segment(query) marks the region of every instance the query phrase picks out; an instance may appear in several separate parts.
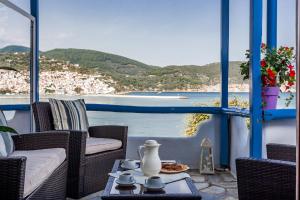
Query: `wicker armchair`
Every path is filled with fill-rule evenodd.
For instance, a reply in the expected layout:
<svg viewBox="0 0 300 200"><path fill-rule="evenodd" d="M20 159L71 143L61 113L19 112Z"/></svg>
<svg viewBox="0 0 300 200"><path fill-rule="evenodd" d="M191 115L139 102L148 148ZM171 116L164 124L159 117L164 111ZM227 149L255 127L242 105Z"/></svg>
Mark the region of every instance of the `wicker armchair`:
<svg viewBox="0 0 300 200"><path fill-rule="evenodd" d="M24 183L25 179L26 157L10 157L0 158L0 199L11 200L19 200L23 199L30 200L36 199L58 200L62 200L66 198L67 173L68 163L67 159L57 168L55 170L41 185L30 194L24 198ZM53 148L63 148L68 152L69 135L67 132L61 133L57 133L57 131L52 131L48 132L36 134L32 133L31 134L17 135L13 136L16 151L20 151L37 150Z"/></svg>
<svg viewBox="0 0 300 200"><path fill-rule="evenodd" d="M267 144L267 151L268 159L240 158L236 160L237 173L238 189L239 199L242 200L258 199L271 200L295 200L296 184L296 147L289 145L271 144Z"/></svg>
<svg viewBox="0 0 300 200"><path fill-rule="evenodd" d="M126 155L127 139L127 132L128 128L124 126L96 126L92 127L89 127L89 133L91 137L102 138L110 138L122 141L122 148L115 150L102 152L89 155L85 155L87 132L75 131L70 130L69 155L69 160L67 196L73 198L77 199L98 191L103 190L108 179L108 174L111 170L116 159L124 159ZM53 118L51 111L50 104L46 102L41 102L33 104L33 110L35 121L37 131L45 131L54 130Z"/></svg>

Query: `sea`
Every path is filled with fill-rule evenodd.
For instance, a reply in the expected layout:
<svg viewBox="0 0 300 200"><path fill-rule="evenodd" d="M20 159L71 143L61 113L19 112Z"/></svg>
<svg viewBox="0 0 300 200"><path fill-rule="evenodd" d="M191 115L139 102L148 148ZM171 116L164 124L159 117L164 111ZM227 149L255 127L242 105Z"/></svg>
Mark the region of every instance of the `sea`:
<svg viewBox="0 0 300 200"><path fill-rule="evenodd" d="M123 125L128 126L130 136L142 136L165 137L186 137L185 132L188 126L188 122L192 114L162 114L124 113L110 112L88 111L89 121L90 125ZM220 102L220 93L216 92L132 92L125 95L117 95L73 96L61 95L41 96L41 101L45 101L49 98L66 99L73 99L84 98L86 103L93 103L106 104L121 105L144 106L214 106L215 102ZM28 96L1 95L0 98L0 104L10 104L29 103ZM229 100L236 98L241 101L248 101L249 97L249 93L241 92L229 93ZM295 98L292 102L289 107L285 107L285 98L289 95L283 93L278 100L277 108L295 108ZM13 116L10 112L7 114Z"/></svg>

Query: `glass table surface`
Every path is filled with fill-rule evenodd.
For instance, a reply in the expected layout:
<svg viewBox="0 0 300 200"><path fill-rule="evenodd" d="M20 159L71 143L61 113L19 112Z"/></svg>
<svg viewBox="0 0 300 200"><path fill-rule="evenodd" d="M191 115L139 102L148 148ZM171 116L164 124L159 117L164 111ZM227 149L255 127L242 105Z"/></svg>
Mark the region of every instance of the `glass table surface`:
<svg viewBox="0 0 300 200"><path fill-rule="evenodd" d="M111 189L110 192L110 194L154 194L160 193L162 194L166 193L167 194L192 194L192 193L186 181L187 180L181 180L167 184L166 184L165 188L158 192L149 192L144 186L140 184L136 184L132 187L121 187L116 183L116 179L115 179Z"/></svg>
<svg viewBox="0 0 300 200"><path fill-rule="evenodd" d="M109 178L102 197L103 200L116 200L114 199L123 200L130 200L132 199L137 200L142 199L165 200L175 200L179 199L192 200L202 200L201 196L199 192L196 188L191 178L186 178L166 184L162 191L158 191L152 192L148 191L142 184L136 184L132 187L120 187L116 182L116 178L111 176ZM112 173L119 171L123 171L120 166L121 160L116 160L113 168Z"/></svg>

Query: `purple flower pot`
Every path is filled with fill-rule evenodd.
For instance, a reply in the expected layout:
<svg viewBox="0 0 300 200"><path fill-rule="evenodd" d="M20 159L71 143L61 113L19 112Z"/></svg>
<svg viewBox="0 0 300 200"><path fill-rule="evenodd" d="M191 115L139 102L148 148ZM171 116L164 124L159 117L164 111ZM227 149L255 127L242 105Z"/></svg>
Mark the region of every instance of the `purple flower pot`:
<svg viewBox="0 0 300 200"><path fill-rule="evenodd" d="M264 110L276 109L278 96L279 94L279 87L263 87L262 90L263 109Z"/></svg>

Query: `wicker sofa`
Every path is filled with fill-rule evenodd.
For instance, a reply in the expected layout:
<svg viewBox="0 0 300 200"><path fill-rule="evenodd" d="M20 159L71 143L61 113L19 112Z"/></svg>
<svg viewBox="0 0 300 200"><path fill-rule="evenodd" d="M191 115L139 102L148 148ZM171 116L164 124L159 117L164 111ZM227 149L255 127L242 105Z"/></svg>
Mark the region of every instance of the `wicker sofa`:
<svg viewBox="0 0 300 200"><path fill-rule="evenodd" d="M238 189L239 200L261 199L268 200L294 200L296 192L296 147L291 145L273 144L267 144L267 153L268 159L240 158L236 160L237 173Z"/></svg>
<svg viewBox="0 0 300 200"><path fill-rule="evenodd" d="M90 137L97 138L109 138L116 139L122 142L121 146L119 149L86 155L87 139L87 132L70 130L69 153L69 159L67 196L73 198L77 199L98 191L103 190L108 179L108 174L111 170L116 159L124 159L126 155L127 137L127 132L128 128L125 126L95 126L88 129ZM54 130L53 118L51 111L50 104L46 102L40 102L32 105L35 121L37 131L45 131Z"/></svg>
<svg viewBox="0 0 300 200"><path fill-rule="evenodd" d="M18 200L22 199L31 200L45 199L50 200L62 200L66 198L66 183L68 163L67 159L68 151L69 136L68 132L58 133L54 130L49 132L34 134L34 133L19 135L14 135L13 138L15 146L15 151L11 156L3 158L0 158L0 199L11 200ZM50 157L54 154L51 152L59 152L65 157L62 157L61 162L57 162L57 159ZM52 164L52 170L46 171L42 168L41 162L44 163L49 164L48 163ZM29 156L14 156L15 152L17 155L26 154ZM37 158L40 162L34 162ZM34 188L30 184L36 184ZM54 168L53 163L57 165ZM38 176L44 174L44 177ZM41 182L38 185L37 182Z"/></svg>

